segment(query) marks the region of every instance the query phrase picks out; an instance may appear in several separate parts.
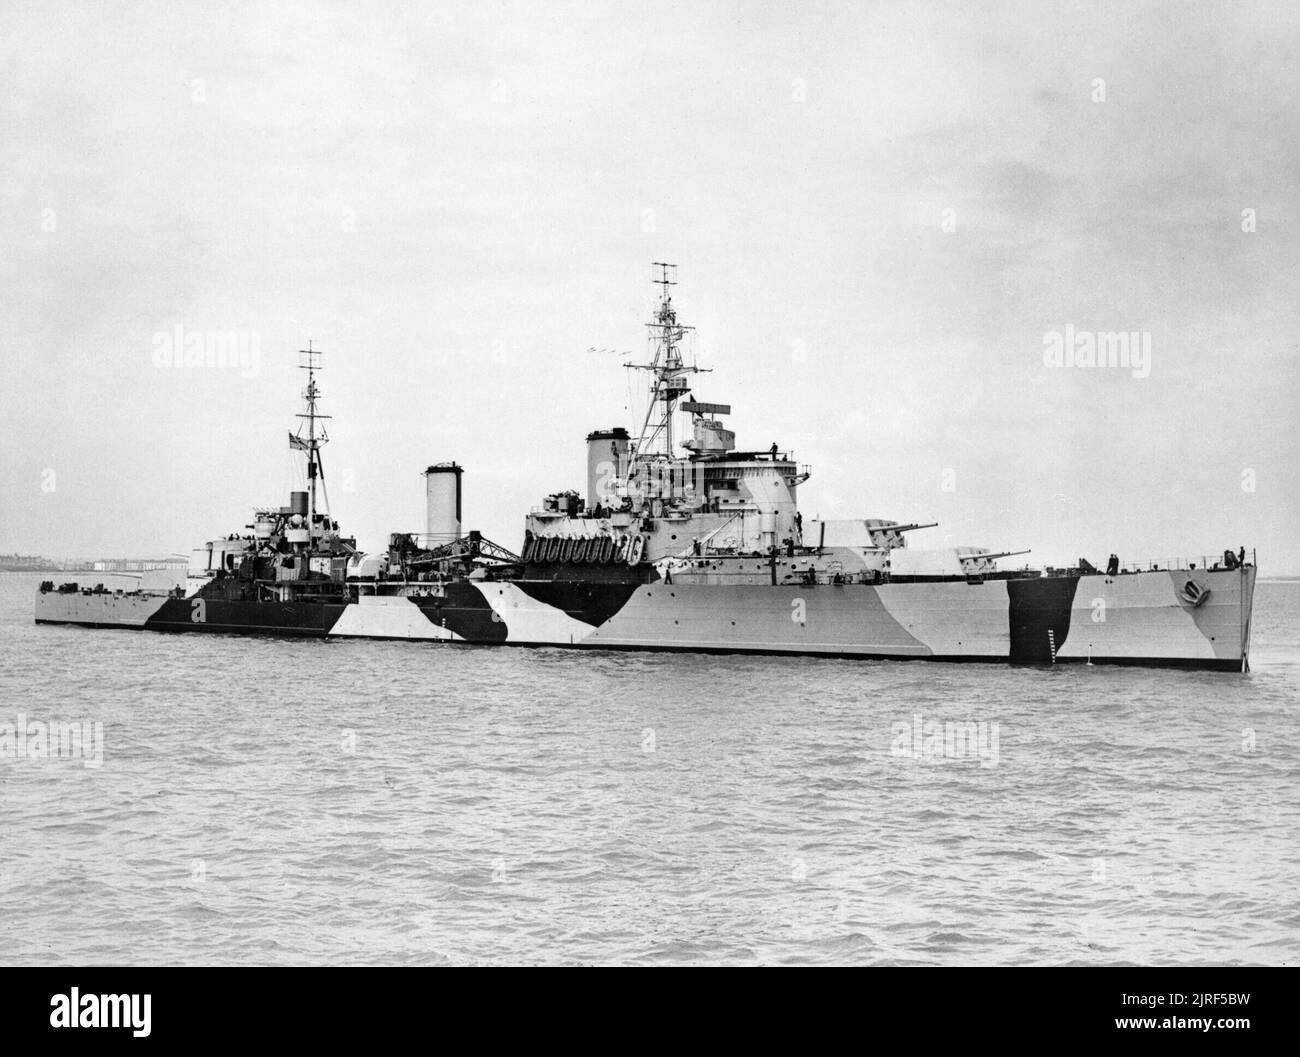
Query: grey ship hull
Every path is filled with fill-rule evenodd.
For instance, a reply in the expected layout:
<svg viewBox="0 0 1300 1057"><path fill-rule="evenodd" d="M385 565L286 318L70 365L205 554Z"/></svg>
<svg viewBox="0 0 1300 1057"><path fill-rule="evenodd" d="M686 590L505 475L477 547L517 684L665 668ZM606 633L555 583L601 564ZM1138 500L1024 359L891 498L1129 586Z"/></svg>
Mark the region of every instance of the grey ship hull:
<svg viewBox="0 0 1300 1057"><path fill-rule="evenodd" d="M1162 571L1122 574L867 584L739 585L546 579L470 580L423 584L350 584L336 601L232 601L207 586L191 596L43 591L36 597L36 622L179 632L215 632L283 636L344 637L629 650L662 650L1032 664L1073 661L1243 671L1248 655L1255 568L1249 565L1234 570ZM1188 602L1181 592L1190 577L1210 591L1199 606Z"/></svg>

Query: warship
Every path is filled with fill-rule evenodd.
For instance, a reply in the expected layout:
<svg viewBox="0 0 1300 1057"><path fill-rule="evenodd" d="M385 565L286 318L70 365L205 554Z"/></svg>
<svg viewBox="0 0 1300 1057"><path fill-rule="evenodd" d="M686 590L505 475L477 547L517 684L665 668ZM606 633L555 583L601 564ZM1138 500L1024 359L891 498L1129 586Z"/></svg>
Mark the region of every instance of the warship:
<svg viewBox="0 0 1300 1057"><path fill-rule="evenodd" d="M34 601L36 623L184 632L422 640L431 642L591 649L690 651L1040 665L1069 662L1247 671L1256 560L1243 549L1208 558L1122 564L1113 554L1103 570L1082 559L1069 567L1004 567L1025 553L970 546L925 550L909 546L908 533L934 525L875 517L804 520L797 493L812 471L778 446L743 450L725 424L730 405L696 399L694 376L703 370L683 352L691 328L679 322L673 299L676 266L656 261L657 301L649 324L647 361L624 364L648 379L647 409L635 431L621 425L588 432L586 486L549 493L526 517L521 542L514 551L462 526L463 466L451 461L427 466L425 532L392 534L385 553L364 554L330 514L322 458L328 416L319 412L320 349L302 351L307 380L299 428L287 441L306 461L305 490L290 492L288 505L256 509L249 524L194 551L183 583L142 583L132 591L43 582Z"/></svg>

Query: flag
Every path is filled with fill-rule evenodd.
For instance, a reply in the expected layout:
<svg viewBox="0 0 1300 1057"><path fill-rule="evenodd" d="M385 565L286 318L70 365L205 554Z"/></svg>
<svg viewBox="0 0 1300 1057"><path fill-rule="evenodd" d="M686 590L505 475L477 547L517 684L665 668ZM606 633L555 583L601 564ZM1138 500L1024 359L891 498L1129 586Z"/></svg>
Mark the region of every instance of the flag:
<svg viewBox="0 0 1300 1057"><path fill-rule="evenodd" d="M306 450L310 450L309 444L289 431L289 444L291 449Z"/></svg>

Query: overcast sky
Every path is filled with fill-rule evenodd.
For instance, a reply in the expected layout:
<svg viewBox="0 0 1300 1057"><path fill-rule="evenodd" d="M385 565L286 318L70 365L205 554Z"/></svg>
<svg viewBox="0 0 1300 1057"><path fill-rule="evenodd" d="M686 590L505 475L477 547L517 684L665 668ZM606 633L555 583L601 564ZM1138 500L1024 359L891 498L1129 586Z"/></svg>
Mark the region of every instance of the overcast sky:
<svg viewBox="0 0 1300 1057"><path fill-rule="evenodd" d="M1295 307L1300 236L1300 36L1295 3L530 4L6 3L0 9L0 312L3 348L0 550L85 557L161 555L243 527L253 506L285 504L296 464L286 445L304 378L293 352L310 338L325 351L324 410L334 415L325 460L334 514L370 550L423 525L423 467L450 458L465 465L465 521L511 547L521 543L524 512L547 492L582 486L586 432L633 421L642 393L617 353L644 350L654 259L678 263L680 317L698 327L699 399L731 403L740 446L783 445L814 470L800 494L806 517L884 516L943 523L912 542L1032 549L1039 561L1160 557L1257 545L1265 573L1300 573L1300 328ZM1147 369L1050 365L1051 334L1148 333ZM176 327L184 334L239 331L257 345L255 366L159 366Z"/></svg>

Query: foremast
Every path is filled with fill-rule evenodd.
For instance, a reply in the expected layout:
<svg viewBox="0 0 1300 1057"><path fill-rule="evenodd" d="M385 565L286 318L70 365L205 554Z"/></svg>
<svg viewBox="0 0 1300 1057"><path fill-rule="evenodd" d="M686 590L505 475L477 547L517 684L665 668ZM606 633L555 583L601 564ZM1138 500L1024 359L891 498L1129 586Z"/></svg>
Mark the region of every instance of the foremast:
<svg viewBox="0 0 1300 1057"><path fill-rule="evenodd" d="M693 327L680 324L672 301L670 287L677 285L676 265L664 262L652 262L658 273L652 281L661 287L660 299L651 321L647 323L651 348L650 363L624 363L630 369L647 371L651 374L650 397L641 429L633 447L629 476L635 476L638 465L662 459L675 459L673 421L678 402L691 392L688 376L707 370L684 361L681 352L682 342Z"/></svg>

